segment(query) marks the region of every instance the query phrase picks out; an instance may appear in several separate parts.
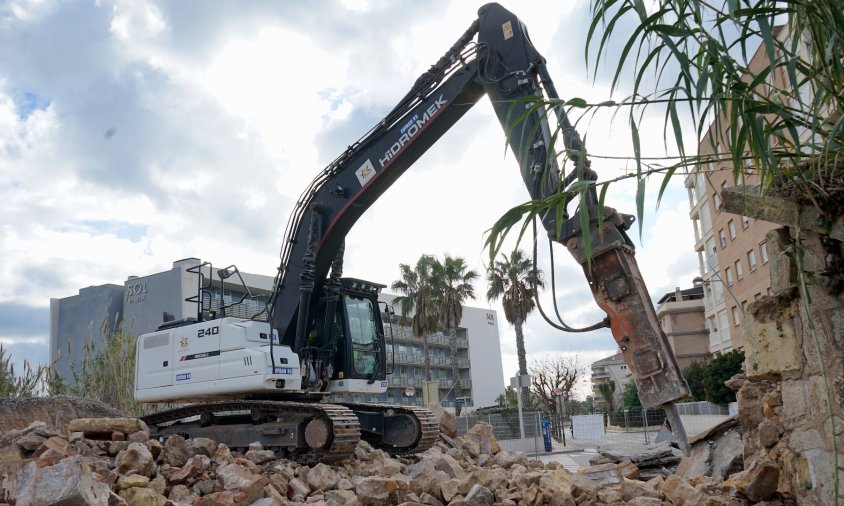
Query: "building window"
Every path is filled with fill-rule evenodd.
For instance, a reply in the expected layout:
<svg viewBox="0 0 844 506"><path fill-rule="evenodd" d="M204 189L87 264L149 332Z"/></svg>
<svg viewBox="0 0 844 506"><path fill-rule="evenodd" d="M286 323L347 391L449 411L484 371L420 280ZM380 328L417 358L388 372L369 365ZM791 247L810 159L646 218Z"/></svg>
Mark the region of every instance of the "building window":
<svg viewBox="0 0 844 506"><path fill-rule="evenodd" d="M714 193L713 198L714 208L715 212L716 212L720 211L721 207L721 198L719 193Z"/></svg>
<svg viewBox="0 0 844 506"><path fill-rule="evenodd" d="M749 218L746 216L741 215L742 225L743 230L749 226Z"/></svg>
<svg viewBox="0 0 844 506"><path fill-rule="evenodd" d="M716 303L721 303L724 299L724 283L721 281L710 284L713 288L714 298Z"/></svg>
<svg viewBox="0 0 844 506"><path fill-rule="evenodd" d="M755 251L751 250L747 252L747 256L750 270L752 272L756 270L757 266Z"/></svg>
<svg viewBox="0 0 844 506"><path fill-rule="evenodd" d="M735 239L736 235L736 231L733 220L729 220L728 224L730 240Z"/></svg>
<svg viewBox="0 0 844 506"><path fill-rule="evenodd" d="M696 195L698 201L702 199L706 192L706 185L704 173L702 171L698 171L696 175L695 180L694 187Z"/></svg>
<svg viewBox="0 0 844 506"><path fill-rule="evenodd" d="M733 306L732 309L732 314L734 322L735 327L736 326L740 325L741 321L741 315L740 310L737 306Z"/></svg>
<svg viewBox="0 0 844 506"><path fill-rule="evenodd" d="M726 248L727 243L726 236L724 229L723 228L719 230L719 236L721 247L722 249Z"/></svg>
<svg viewBox="0 0 844 506"><path fill-rule="evenodd" d="M716 247L714 239L710 238L706 241L707 262L709 269L715 269L718 265L718 261L716 251Z"/></svg>
<svg viewBox="0 0 844 506"><path fill-rule="evenodd" d="M706 236L708 232L712 229L712 219L711 215L709 211L709 207L708 203L705 199L701 205L700 210L700 214L702 229L702 235Z"/></svg>
<svg viewBox="0 0 844 506"><path fill-rule="evenodd" d="M726 309L725 309L718 312L718 319L721 337L719 342L727 342L730 338L727 311Z"/></svg>
<svg viewBox="0 0 844 506"><path fill-rule="evenodd" d="M740 260L736 260L735 265L736 275L738 280L742 280L743 278L743 268Z"/></svg>
<svg viewBox="0 0 844 506"><path fill-rule="evenodd" d="M762 261L763 264L768 262L769 258L768 259L767 243L768 242L764 241L760 243L760 250Z"/></svg>
<svg viewBox="0 0 844 506"><path fill-rule="evenodd" d="M761 292L756 292L758 293L754 294L754 300L758 300L760 299L762 295Z"/></svg>
<svg viewBox="0 0 844 506"><path fill-rule="evenodd" d="M733 273L731 267L726 267L725 270L727 281L728 286L732 286L734 283Z"/></svg>

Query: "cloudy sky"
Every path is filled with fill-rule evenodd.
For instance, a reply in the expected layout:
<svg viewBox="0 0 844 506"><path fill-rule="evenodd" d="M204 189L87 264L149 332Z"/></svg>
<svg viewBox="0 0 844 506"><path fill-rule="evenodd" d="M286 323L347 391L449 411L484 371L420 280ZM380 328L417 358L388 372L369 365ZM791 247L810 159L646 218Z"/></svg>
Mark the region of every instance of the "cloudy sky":
<svg viewBox="0 0 844 506"><path fill-rule="evenodd" d="M123 282L129 275L145 275L171 268L173 260L194 256L220 265L237 264L242 271L274 275L283 231L294 202L314 174L379 121L473 21L482 2L388 0L207 2L124 0L74 1L0 1L0 341L16 361L48 362L49 300L74 295L84 286ZM370 209L347 238L345 273L388 284L398 278L398 263L413 263L422 254L463 256L474 269L484 273L484 233L503 212L528 198L513 157L505 151L505 137L488 103L483 100ZM595 102L610 98L610 68L600 69L596 80L587 72L582 51L589 18L588 1L504 3L525 22L563 98L582 97ZM682 177L675 177L658 211L654 202L659 180L650 181L642 236L634 231L640 265L654 300L677 286L689 287L697 269L693 232ZM568 353L588 363L616 352L609 331L569 335L557 332L534 314L525 329L528 356ZM562 247L555 248L557 298L561 312L570 324L588 324L601 319L580 269ZM600 115L578 127L592 153L629 157L632 151L624 117L615 123ZM498 304L485 301L486 284L478 281L476 306L498 308L505 378L517 369L513 333ZM607 203L634 215L634 187L618 183L610 189ZM647 152L664 155L661 117L656 117L641 131ZM623 160L593 159L593 166L605 181L629 172L633 165ZM547 245L542 242L540 264L550 281ZM542 301L553 313L550 291Z"/></svg>

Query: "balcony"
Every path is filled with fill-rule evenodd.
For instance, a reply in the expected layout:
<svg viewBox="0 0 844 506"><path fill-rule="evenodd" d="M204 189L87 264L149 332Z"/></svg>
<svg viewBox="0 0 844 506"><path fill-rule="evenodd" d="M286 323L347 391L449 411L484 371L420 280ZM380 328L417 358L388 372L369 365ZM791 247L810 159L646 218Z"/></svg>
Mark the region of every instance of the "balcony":
<svg viewBox="0 0 844 506"><path fill-rule="evenodd" d="M597 371L593 371L591 376L592 378L593 379L608 378L610 375L608 371L604 370L595 370Z"/></svg>
<svg viewBox="0 0 844 506"><path fill-rule="evenodd" d="M439 379L439 389L451 389L454 385L454 379ZM460 385L462 389L467 390L471 390L471 380L467 379L460 379Z"/></svg>
<svg viewBox="0 0 844 506"><path fill-rule="evenodd" d="M395 362L399 364L424 365L424 358L421 354L407 353L395 353ZM389 361L389 355L388 358Z"/></svg>
<svg viewBox="0 0 844 506"><path fill-rule="evenodd" d="M385 336L388 341L392 339L399 341L418 343L422 343L424 339L415 337L409 329L403 329L399 330L394 326L392 335L389 328L385 328ZM430 345L444 346L449 347L449 336L440 332L429 336L428 341ZM458 349L468 349L468 339L464 338L457 338L456 344Z"/></svg>
<svg viewBox="0 0 844 506"><path fill-rule="evenodd" d="M407 353L397 352L395 355L395 363L403 365L424 365L424 355L417 353ZM433 367L445 367L450 368L452 365L452 359L447 357L431 357L430 364ZM466 369L470 368L470 363L469 359L463 358L457 358L457 364L458 368ZM390 357L388 353L388 361Z"/></svg>
<svg viewBox="0 0 844 506"><path fill-rule="evenodd" d="M447 367L451 368L452 364L452 359L445 357L431 357L431 366ZM468 359L458 358L457 363L458 368L470 368L470 363Z"/></svg>
<svg viewBox="0 0 844 506"><path fill-rule="evenodd" d="M420 378L407 378L409 377L391 375L388 379L388 387L398 387L402 388L407 387L421 388L424 381Z"/></svg>

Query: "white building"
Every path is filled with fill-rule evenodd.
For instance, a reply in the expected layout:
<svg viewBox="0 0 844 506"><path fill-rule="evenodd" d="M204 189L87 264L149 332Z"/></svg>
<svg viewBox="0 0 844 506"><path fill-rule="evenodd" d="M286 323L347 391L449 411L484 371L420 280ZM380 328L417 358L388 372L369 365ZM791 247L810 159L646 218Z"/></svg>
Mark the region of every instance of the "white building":
<svg viewBox="0 0 844 506"><path fill-rule="evenodd" d="M197 303L185 300L196 296L198 289L198 276L187 269L195 270L202 262L194 257L174 262L172 269L144 276L129 276L122 285L112 284L83 288L78 295L51 300L50 359L59 373L69 382L74 381L72 372L82 359L82 349L87 344L101 350L105 336L116 329L136 336L153 331L163 322L197 316ZM463 389L461 395L466 406L487 406L495 404L495 399L504 392L503 369L501 359L498 320L494 310L466 306L458 332L458 361ZM416 340L408 330L395 326L386 328L388 345L395 353L394 373L388 377L388 392L380 397L355 396L354 401L383 402L421 405L424 370L421 340ZM437 333L430 337L432 371L439 382L439 394L443 405L452 407L455 403L447 334ZM242 277L252 296L227 311L227 315L248 318L260 312L272 290L273 277L242 272ZM222 298L226 304L236 301L245 293L237 277L230 277L222 286ZM211 310L218 310L222 285L218 279L209 282ZM381 293L379 301L390 303L395 296ZM204 272L210 272L207 263Z"/></svg>

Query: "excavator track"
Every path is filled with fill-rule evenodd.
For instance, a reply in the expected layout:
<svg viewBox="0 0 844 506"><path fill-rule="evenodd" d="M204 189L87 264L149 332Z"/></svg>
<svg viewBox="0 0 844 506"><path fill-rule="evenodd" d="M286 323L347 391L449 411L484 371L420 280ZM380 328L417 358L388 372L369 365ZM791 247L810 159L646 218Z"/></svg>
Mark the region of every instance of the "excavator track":
<svg viewBox="0 0 844 506"><path fill-rule="evenodd" d="M259 441L265 449L272 449L278 458L288 458L302 463L335 462L352 456L360 438L360 427L356 414L342 405L332 404L258 400L223 401L195 404L159 412L142 417L143 421L150 427L151 437L165 438L170 435L177 434L187 438L206 437L227 445L232 449L246 451L250 442Z"/></svg>
<svg viewBox="0 0 844 506"><path fill-rule="evenodd" d="M423 452L433 446L439 438L439 422L435 415L427 409L421 407L357 403L343 403L341 405L355 412L363 425L365 418L364 413L377 413L388 419L403 415L414 422L407 429L416 431L415 435L405 434L403 439L407 442L399 446L391 443L378 436L375 431L369 431L366 426L361 426L362 438L371 444L374 448L382 450L394 456L399 456Z"/></svg>

